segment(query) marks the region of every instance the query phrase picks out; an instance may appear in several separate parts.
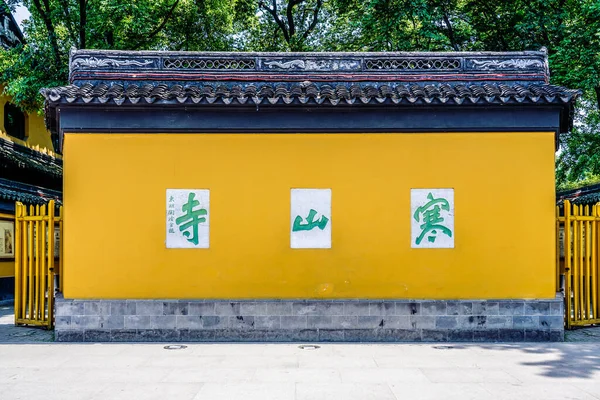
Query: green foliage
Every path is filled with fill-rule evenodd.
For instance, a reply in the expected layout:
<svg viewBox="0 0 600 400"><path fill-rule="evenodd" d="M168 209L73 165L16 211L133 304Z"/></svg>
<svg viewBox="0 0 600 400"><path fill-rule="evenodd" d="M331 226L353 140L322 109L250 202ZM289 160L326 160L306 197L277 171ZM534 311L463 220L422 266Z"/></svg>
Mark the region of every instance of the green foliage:
<svg viewBox="0 0 600 400"><path fill-rule="evenodd" d="M563 135L557 161L557 184L564 185L600 174L600 2L596 0L252 0L4 0L3 4L12 9L22 2L32 14L24 29L27 44L13 50L0 50L0 78L5 92L13 97L15 103L30 111L42 108L39 88L67 84L68 56L70 48L185 50L219 51L224 50L257 51L458 51L477 50L500 51L548 49L552 83L583 89L584 95L578 109L575 127L569 135Z"/></svg>

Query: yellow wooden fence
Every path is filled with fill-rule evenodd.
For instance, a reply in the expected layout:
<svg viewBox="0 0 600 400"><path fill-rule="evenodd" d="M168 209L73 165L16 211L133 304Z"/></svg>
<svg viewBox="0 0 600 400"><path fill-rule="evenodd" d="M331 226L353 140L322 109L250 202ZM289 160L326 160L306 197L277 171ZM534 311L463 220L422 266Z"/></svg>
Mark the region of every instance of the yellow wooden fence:
<svg viewBox="0 0 600 400"><path fill-rule="evenodd" d="M54 324L54 307L55 275L61 270L60 265L62 261L62 240L59 240L59 245L56 249L56 234L62 239L62 206L60 209L59 214L55 216L55 204L53 200L46 205L29 207L17 202L15 213L15 324L43 326L51 329ZM61 281L63 275L61 272L59 276ZM62 288L62 281L58 285Z"/></svg>
<svg viewBox="0 0 600 400"><path fill-rule="evenodd" d="M600 245L600 203L592 206L572 205L569 201L565 201L562 212L557 206L556 231L557 229L557 245L556 253L557 257L557 291L564 290L565 296L566 329L573 327L600 323L600 316L598 312L600 305L599 291L600 285L600 265L598 255L598 249Z"/></svg>

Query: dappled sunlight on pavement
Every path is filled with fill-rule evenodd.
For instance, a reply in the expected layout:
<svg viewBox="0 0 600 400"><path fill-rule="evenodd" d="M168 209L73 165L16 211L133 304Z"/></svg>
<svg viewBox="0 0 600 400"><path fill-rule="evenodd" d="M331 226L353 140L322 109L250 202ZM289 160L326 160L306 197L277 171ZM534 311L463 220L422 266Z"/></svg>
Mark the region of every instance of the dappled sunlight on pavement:
<svg viewBox="0 0 600 400"><path fill-rule="evenodd" d="M600 343L488 344L319 344L319 348L302 349L296 344L186 344L182 349L165 349L165 344L0 344L0 399L154 399L261 399L328 399L384 399L478 399L600 399Z"/></svg>

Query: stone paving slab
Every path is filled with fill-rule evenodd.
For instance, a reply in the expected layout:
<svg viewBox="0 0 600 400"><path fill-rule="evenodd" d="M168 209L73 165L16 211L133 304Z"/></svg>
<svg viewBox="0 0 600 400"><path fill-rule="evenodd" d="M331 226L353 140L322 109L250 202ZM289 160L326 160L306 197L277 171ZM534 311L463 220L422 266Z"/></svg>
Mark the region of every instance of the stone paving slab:
<svg viewBox="0 0 600 400"><path fill-rule="evenodd" d="M226 399L352 400L503 399L551 400L565 399L600 400L600 343L433 344L319 344L317 349L302 349L296 344L185 344L185 348L174 350L164 349L165 344L78 344L39 343L35 344L0 344L0 400L22 399L59 400L142 399L213 400Z"/></svg>
<svg viewBox="0 0 600 400"><path fill-rule="evenodd" d="M0 343L23 343L54 342L54 332L42 328L32 327L14 326L14 309L11 303L4 303L4 305L0 305Z"/></svg>

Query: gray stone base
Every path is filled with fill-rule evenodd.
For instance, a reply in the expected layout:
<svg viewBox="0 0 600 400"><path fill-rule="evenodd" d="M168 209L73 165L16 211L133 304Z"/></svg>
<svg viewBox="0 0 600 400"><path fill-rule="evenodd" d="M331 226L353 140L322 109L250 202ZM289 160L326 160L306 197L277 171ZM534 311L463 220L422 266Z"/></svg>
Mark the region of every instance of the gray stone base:
<svg viewBox="0 0 600 400"><path fill-rule="evenodd" d="M480 301L412 300L383 301L365 300L275 300L253 301L178 300L72 300L56 298L56 340L64 342L257 342L477 342L564 341L563 301L560 295L554 299L540 300L484 300Z"/></svg>

